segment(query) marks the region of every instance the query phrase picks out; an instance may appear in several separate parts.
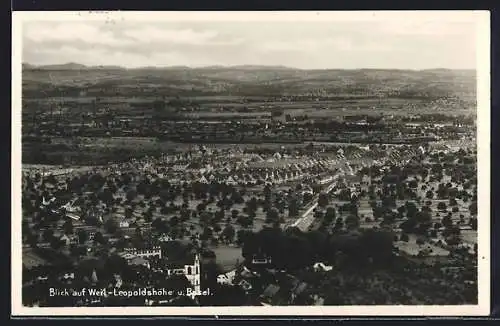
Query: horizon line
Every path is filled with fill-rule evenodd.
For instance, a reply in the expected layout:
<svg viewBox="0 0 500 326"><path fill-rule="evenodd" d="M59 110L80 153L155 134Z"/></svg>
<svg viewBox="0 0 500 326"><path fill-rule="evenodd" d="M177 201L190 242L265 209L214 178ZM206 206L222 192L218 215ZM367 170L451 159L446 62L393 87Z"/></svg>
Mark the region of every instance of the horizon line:
<svg viewBox="0 0 500 326"><path fill-rule="evenodd" d="M219 68L230 68L251 67L274 68L279 68L285 70L315 71L328 70L388 70L411 71L445 70L454 71L477 71L477 68L447 68L443 67L423 68L418 69L410 68L366 68L368 67L360 68L302 68L280 65L243 64L229 65L224 65L220 64L216 65L192 66L182 65L170 65L168 66L154 65L131 67L110 64L100 65L88 65L75 62L55 63L38 65L40 64L34 64L27 62L21 62L22 66L27 65L31 66L33 68L40 68L54 66L64 66L75 65L82 66L82 68L111 68L127 70L152 69L169 69L173 68L196 69Z"/></svg>

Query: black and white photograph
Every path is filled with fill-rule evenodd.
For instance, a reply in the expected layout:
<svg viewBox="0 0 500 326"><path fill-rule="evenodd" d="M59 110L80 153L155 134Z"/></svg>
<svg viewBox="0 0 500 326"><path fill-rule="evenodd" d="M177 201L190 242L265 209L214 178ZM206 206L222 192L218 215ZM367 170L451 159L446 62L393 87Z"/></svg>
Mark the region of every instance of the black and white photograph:
<svg viewBox="0 0 500 326"><path fill-rule="evenodd" d="M489 12L477 11L391 11L326 12L13 12L12 179L12 314L27 315L478 315L489 314L490 278L490 162Z"/></svg>

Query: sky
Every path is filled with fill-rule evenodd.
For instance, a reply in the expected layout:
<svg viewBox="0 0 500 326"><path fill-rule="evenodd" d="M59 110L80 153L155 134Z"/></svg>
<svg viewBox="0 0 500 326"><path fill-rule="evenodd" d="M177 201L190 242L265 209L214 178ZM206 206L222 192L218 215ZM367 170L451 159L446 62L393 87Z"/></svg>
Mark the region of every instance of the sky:
<svg viewBox="0 0 500 326"><path fill-rule="evenodd" d="M88 65L116 65L126 67L163 66L187 66L194 67L220 65L276 65L307 69L353 69L366 68L389 69L427 69L431 68L476 69L476 34L477 26L474 20L442 20L421 15L405 18L402 13L397 13L400 19L336 20L301 21L279 20L250 21L246 20L223 21L205 20L168 21L162 20L143 21L122 19L110 20L25 20L22 25L22 42L23 62L37 65L58 64L73 62Z"/></svg>

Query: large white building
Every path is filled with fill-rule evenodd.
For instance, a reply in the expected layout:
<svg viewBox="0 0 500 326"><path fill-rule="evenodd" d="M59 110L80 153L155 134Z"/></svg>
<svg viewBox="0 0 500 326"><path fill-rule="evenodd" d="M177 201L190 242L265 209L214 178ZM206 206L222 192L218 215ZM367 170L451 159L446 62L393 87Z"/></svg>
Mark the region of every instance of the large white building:
<svg viewBox="0 0 500 326"><path fill-rule="evenodd" d="M142 249L136 248L126 248L124 249L125 253L133 255L139 257L152 257L157 256L155 257L161 258L162 257L161 248L158 246L154 246L156 247Z"/></svg>

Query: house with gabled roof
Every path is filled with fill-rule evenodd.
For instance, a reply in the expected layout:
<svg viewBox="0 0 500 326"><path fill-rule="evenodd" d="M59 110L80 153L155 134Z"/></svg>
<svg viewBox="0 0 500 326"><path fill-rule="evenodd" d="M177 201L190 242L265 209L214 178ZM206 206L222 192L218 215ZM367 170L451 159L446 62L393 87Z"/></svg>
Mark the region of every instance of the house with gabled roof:
<svg viewBox="0 0 500 326"><path fill-rule="evenodd" d="M225 181L226 184L229 185L237 185L237 183L232 176L229 176Z"/></svg>
<svg viewBox="0 0 500 326"><path fill-rule="evenodd" d="M66 245L76 244L78 243L78 239L75 235L71 235L63 234L61 238L60 239L62 242L63 240Z"/></svg>
<svg viewBox="0 0 500 326"><path fill-rule="evenodd" d="M317 272L321 271L325 272L330 271L333 269L333 266L327 265L322 262L317 262L313 265L313 269Z"/></svg>
<svg viewBox="0 0 500 326"><path fill-rule="evenodd" d="M313 195L314 193L313 189L309 186L307 185L303 185L301 192L302 196L303 195L307 193Z"/></svg>
<svg viewBox="0 0 500 326"><path fill-rule="evenodd" d="M128 221L124 219L119 222L119 227L122 228L128 228L130 225Z"/></svg>
<svg viewBox="0 0 500 326"><path fill-rule="evenodd" d="M189 164L184 163L180 163L178 164L174 164L173 167L172 167L174 171L185 171L188 165Z"/></svg>
<svg viewBox="0 0 500 326"><path fill-rule="evenodd" d="M200 162L190 162L186 167L186 171L198 171L203 168L204 168L204 165Z"/></svg>
<svg viewBox="0 0 500 326"><path fill-rule="evenodd" d="M257 179L252 175L247 175L245 179L246 183L248 183L254 185L257 183Z"/></svg>

